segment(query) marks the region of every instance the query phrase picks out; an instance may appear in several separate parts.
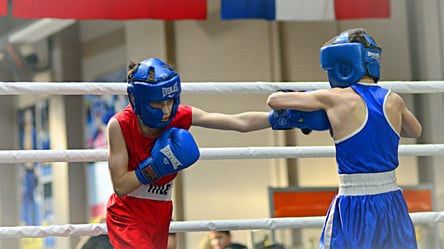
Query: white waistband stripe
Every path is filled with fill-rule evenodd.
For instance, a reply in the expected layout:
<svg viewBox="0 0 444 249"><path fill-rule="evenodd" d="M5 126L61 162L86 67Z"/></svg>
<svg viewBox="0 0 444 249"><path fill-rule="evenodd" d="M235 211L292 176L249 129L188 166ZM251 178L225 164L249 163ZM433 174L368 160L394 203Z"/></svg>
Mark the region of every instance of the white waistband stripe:
<svg viewBox="0 0 444 249"><path fill-rule="evenodd" d="M363 195L378 194L398 190L399 188L396 182L396 177L394 169L393 171L379 173L357 174L339 174L339 195Z"/></svg>
<svg viewBox="0 0 444 249"><path fill-rule="evenodd" d="M168 201L172 199L172 194L173 182L174 180L170 181L170 182L163 185L153 185L149 184L145 185L142 185L127 195L129 196L143 199L147 199L163 201Z"/></svg>

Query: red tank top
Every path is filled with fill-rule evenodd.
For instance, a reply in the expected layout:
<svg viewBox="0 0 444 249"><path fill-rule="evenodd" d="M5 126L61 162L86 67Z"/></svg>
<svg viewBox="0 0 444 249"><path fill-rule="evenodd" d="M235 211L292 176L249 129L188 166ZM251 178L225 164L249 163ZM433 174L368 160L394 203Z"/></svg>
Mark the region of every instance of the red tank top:
<svg viewBox="0 0 444 249"><path fill-rule="evenodd" d="M151 150L157 137L148 137L144 135L139 127L137 118L130 105L129 104L126 108L115 114L114 118L118 120L126 143L129 161L128 162L128 171L134 170L138 166L140 162L151 156ZM172 127L182 128L187 130L190 128L192 121L192 111L191 106L183 105L179 105L178 110L172 121L165 129ZM152 184L158 185L162 185L171 181L176 177L177 173L168 175L161 178Z"/></svg>

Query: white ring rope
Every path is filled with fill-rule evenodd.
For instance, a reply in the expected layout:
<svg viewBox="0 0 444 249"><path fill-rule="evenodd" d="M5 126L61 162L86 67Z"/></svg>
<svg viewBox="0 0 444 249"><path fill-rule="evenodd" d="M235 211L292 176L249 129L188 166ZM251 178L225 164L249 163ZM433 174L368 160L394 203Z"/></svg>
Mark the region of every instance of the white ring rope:
<svg viewBox="0 0 444 249"><path fill-rule="evenodd" d="M126 94L126 83L106 82L0 82L0 95L40 94L59 95L76 95L91 94L95 95L118 94ZM329 82L206 82L202 83L194 82L182 82L183 93L204 94L265 94L273 92L280 89L292 89L296 91L321 89L330 88ZM444 92L444 81L382 81L377 84L399 93L433 93Z"/></svg>
<svg viewBox="0 0 444 249"><path fill-rule="evenodd" d="M201 155L199 160L214 160L237 159L265 159L288 158L307 158L330 157L334 157L336 149L332 146L271 146L269 147L235 147L213 148L200 148ZM80 149L76 150L0 150L0 164L11 163L48 162L92 162L107 161L107 155L108 151L105 149ZM399 156L435 156L444 155L444 144L409 144L409 145L399 145Z"/></svg>
<svg viewBox="0 0 444 249"><path fill-rule="evenodd" d="M271 146L269 147L233 147L211 148L200 148L200 160L214 160L237 159L266 159L289 158L307 158L334 157L335 153L335 146ZM72 149L70 150L0 150L0 164L39 162L90 162L107 161L107 149ZM444 144L412 144L410 145L400 145L399 150L399 156L431 156L444 155Z"/></svg>
<svg viewBox="0 0 444 249"><path fill-rule="evenodd" d="M218 230L251 230L260 229L264 230L281 229L310 228L321 227L325 219L325 216L317 216L313 217L281 218L252 219L200 221L176 221L171 223L170 228L170 232L192 232ZM0 227L0 239L11 238L30 238L54 236L64 237L73 236L84 236L86 235L93 236L107 233L106 224L85 224L71 225L30 226ZM418 212L414 213L410 213L414 224L427 224L444 222L444 212Z"/></svg>

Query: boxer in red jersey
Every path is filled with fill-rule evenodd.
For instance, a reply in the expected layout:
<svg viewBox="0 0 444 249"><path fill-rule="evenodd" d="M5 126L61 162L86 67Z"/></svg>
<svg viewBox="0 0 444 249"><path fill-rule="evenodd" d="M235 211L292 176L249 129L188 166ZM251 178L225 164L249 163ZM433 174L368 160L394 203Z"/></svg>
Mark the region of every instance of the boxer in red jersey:
<svg viewBox="0 0 444 249"><path fill-rule="evenodd" d="M138 63L130 63L127 77L128 83L128 95L130 104L110 119L107 129L108 143L108 163L114 192L108 200L106 222L110 240L114 248L119 249L137 248L150 249L166 249L170 222L172 217L172 204L171 197L174 179L179 171L192 165L199 157L199 150L188 130L192 125L208 128L246 132L264 129L270 127L269 112L247 112L236 114L209 113L198 108L180 104L181 83L179 76L171 66L156 58L151 58Z"/></svg>

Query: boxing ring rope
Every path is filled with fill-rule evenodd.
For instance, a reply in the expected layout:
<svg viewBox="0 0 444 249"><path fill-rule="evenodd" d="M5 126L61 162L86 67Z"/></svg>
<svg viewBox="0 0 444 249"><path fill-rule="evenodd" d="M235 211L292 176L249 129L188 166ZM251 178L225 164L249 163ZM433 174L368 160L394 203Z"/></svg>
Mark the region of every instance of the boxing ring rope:
<svg viewBox="0 0 444 249"><path fill-rule="evenodd" d="M322 227L325 217L323 216L317 216L315 217L281 218L253 219L221 220L209 221L175 221L170 224L170 232L194 232L218 230L265 230L284 229L307 228L313 228ZM68 225L32 226L0 227L0 239L13 238L35 238L53 236L61 237L80 236L93 236L107 233L106 224L72 224ZM419 212L410 214L414 224L426 224L444 222L444 212Z"/></svg>
<svg viewBox="0 0 444 249"><path fill-rule="evenodd" d="M61 95L78 95L91 94L95 95L118 94L126 94L126 83L104 82L13 82L0 82L0 95L15 95L38 94ZM194 94L216 94L220 93L227 94L268 94L280 89L292 89L296 91L321 89L330 88L329 83L325 82L207 82L203 83L189 82L183 82L181 91L185 94L193 93ZM377 84L399 93L433 93L444 92L444 81L382 81Z"/></svg>
<svg viewBox="0 0 444 249"><path fill-rule="evenodd" d="M310 158L331 157L335 157L335 146L271 146L269 147L232 147L210 148L200 148L201 155L199 160L216 160L239 159L266 159L289 158ZM42 162L88 162L107 161L107 149L72 149L70 150L0 150L0 164ZM435 156L444 155L444 144L413 144L411 145L399 145L399 156Z"/></svg>
<svg viewBox="0 0 444 249"><path fill-rule="evenodd" d="M203 221L193 221L171 222L170 232L185 232L219 230L240 230L321 227L326 217L320 217L280 218ZM118 94L126 94L126 83L96 82L92 83L78 82L53 82L49 83L35 82L21 82L17 83L5 82L0 82L0 95L18 95L37 94L60 95L79 95L90 94L95 95ZM247 159L253 158L266 159L280 158L333 157L335 153L333 146L287 146L285 147L258 147L202 148L200 160ZM328 82L216 82L194 83L182 83L183 93L204 94L268 94L279 89L292 89L296 91L330 88ZM0 150L0 164L35 162L94 162L107 160L107 150L94 150L81 149L77 150ZM0 239L11 238L31 238L53 236L67 237L72 236L97 235L107 233L106 224L71 224L67 225L29 226L0 227ZM435 93L444 92L444 81L389 81L383 81L378 84L399 93ZM400 156L425 156L444 155L444 144L417 144L415 145L400 145L399 150ZM424 224L444 222L444 212L419 212L410 214L415 224Z"/></svg>

